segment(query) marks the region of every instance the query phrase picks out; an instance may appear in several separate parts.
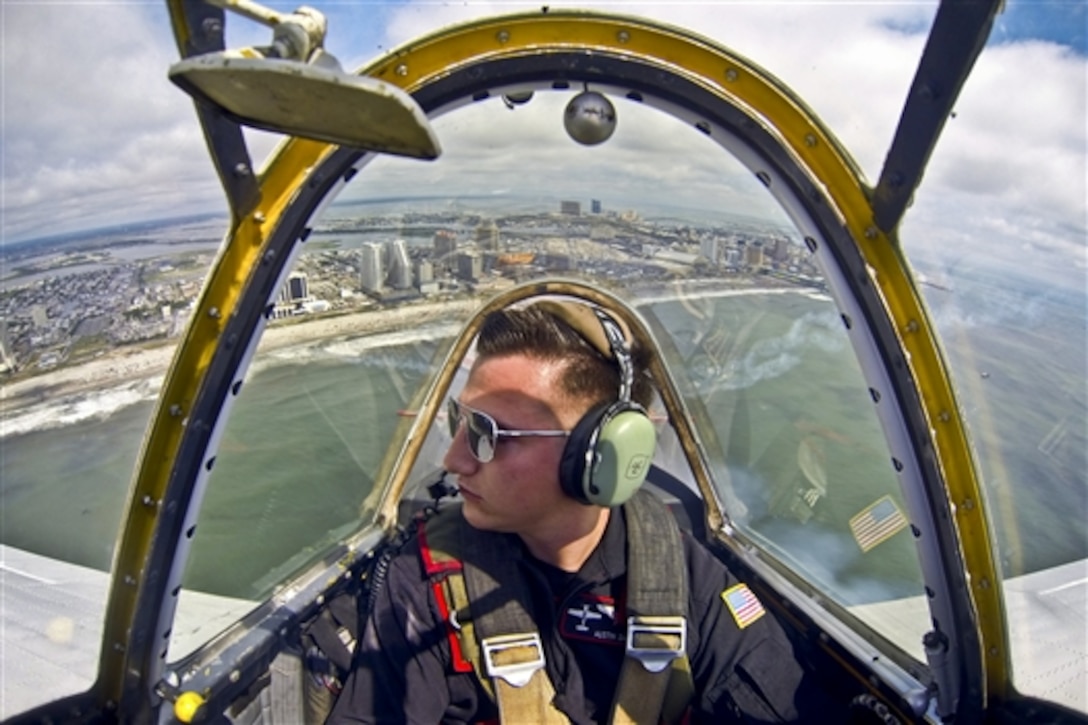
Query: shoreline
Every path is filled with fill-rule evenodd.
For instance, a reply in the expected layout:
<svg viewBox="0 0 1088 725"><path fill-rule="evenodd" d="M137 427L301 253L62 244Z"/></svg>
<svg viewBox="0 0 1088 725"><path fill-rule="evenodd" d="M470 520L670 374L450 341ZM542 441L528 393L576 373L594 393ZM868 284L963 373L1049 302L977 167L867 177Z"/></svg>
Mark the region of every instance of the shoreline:
<svg viewBox="0 0 1088 725"><path fill-rule="evenodd" d="M0 422L31 407L66 397L164 376L169 372L182 337L154 347L124 346L108 351L98 358L74 366L58 368L23 379L0 385ZM385 308L360 310L317 317L300 317L282 322L272 322L265 328L258 347L258 353L304 345L324 340L358 338L412 327L446 318L463 319L471 311L485 304L489 296L467 298L421 301ZM743 285L724 290L717 289L719 280L686 280L680 283L647 285L642 291L641 302L645 303L660 299L675 299L683 302L690 297L794 292L799 293L817 293L814 289L781 285Z"/></svg>
<svg viewBox="0 0 1088 725"><path fill-rule="evenodd" d="M182 337L157 347L145 348L130 346L116 348L95 359L76 366L59 368L0 386L0 419L20 412L34 405L61 398L125 383L147 380L166 375L182 341ZM358 311L345 314L309 319L300 318L286 324L271 324L265 329L257 351L268 351L298 346L322 340L367 336L415 326L444 318L458 317L483 304L483 300L469 299L404 305L392 308Z"/></svg>

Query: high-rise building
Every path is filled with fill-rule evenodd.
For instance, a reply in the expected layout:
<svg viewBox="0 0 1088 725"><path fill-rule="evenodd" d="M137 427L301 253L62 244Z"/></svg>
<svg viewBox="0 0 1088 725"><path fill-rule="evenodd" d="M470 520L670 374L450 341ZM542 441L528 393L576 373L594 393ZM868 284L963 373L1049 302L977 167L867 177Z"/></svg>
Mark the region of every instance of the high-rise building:
<svg viewBox="0 0 1088 725"><path fill-rule="evenodd" d="M700 241L700 255L704 257L711 265L717 265L720 260L721 245L719 239L714 236L709 238L705 238Z"/></svg>
<svg viewBox="0 0 1088 725"><path fill-rule="evenodd" d="M382 260L382 245L377 243L365 243L361 249L360 270L360 284L363 292L380 292L383 286L384 278Z"/></svg>
<svg viewBox="0 0 1088 725"><path fill-rule="evenodd" d="M560 213L568 215L579 216L581 215L581 204L577 201L566 200L560 202Z"/></svg>
<svg viewBox="0 0 1088 725"><path fill-rule="evenodd" d="M415 283L421 294L426 295L433 294L439 291L439 285L434 279L433 264L428 260L419 259L415 263Z"/></svg>
<svg viewBox="0 0 1088 725"><path fill-rule="evenodd" d="M758 268L764 266L764 258L762 245L756 244L750 244L746 247L745 258L746 265L753 268Z"/></svg>
<svg viewBox="0 0 1088 725"><path fill-rule="evenodd" d="M273 317L280 318L296 314L302 310L304 305L312 301L308 287L308 278L304 272L291 272L278 293L276 303L273 310Z"/></svg>
<svg viewBox="0 0 1088 725"><path fill-rule="evenodd" d="M8 320L0 317L0 372L14 371L16 367L7 321Z"/></svg>
<svg viewBox="0 0 1088 725"><path fill-rule="evenodd" d="M783 237L778 237L773 242L770 255L776 262L786 262L789 257L789 240Z"/></svg>
<svg viewBox="0 0 1088 725"><path fill-rule="evenodd" d="M433 281L434 277L433 265L430 261L421 259L416 262L415 267L415 284L420 287Z"/></svg>
<svg viewBox="0 0 1088 725"><path fill-rule="evenodd" d="M307 274L300 272L292 272L289 276L280 293L280 301L287 303L294 303L306 300L309 296Z"/></svg>
<svg viewBox="0 0 1088 725"><path fill-rule="evenodd" d="M482 260L479 255L472 253L462 253L457 255L457 276L461 279L468 281L477 281L482 275Z"/></svg>
<svg viewBox="0 0 1088 725"><path fill-rule="evenodd" d="M602 205L600 200L596 199L591 199L591 210L592 214L602 214Z"/></svg>
<svg viewBox="0 0 1088 725"><path fill-rule="evenodd" d="M499 247L500 237L499 227L495 221L493 220L487 222L482 222L476 227L475 234L476 241L483 250L488 251L498 251Z"/></svg>
<svg viewBox="0 0 1088 725"><path fill-rule="evenodd" d="M389 271L387 279L389 286L397 290L409 289L412 285L412 274L411 263L405 240L397 239L389 244L388 253Z"/></svg>
<svg viewBox="0 0 1088 725"><path fill-rule="evenodd" d="M447 230L440 230L435 233L433 240L434 249L436 256L440 258L455 253L457 248L457 238L454 232Z"/></svg>

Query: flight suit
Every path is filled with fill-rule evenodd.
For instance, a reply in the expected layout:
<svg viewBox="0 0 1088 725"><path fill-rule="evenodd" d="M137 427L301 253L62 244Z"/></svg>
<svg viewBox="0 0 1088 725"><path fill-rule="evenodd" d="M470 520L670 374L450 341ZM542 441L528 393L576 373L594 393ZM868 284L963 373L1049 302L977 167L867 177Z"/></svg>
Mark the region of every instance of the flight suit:
<svg viewBox="0 0 1088 725"><path fill-rule="evenodd" d="M454 672L449 634L422 563L419 541L411 538L393 558L363 629L355 661L328 723L467 723L495 721L498 711L473 673ZM827 713L817 705L819 698L804 681L804 673L781 626L745 586L693 538L682 535L689 585L687 650L696 692L691 711L692 723L820 721ZM614 509L601 542L577 573L564 572L532 558L517 536L510 535L510 549L533 592L534 616L543 640L547 672L556 692L555 706L575 723L607 722L625 651L626 524L621 509Z"/></svg>

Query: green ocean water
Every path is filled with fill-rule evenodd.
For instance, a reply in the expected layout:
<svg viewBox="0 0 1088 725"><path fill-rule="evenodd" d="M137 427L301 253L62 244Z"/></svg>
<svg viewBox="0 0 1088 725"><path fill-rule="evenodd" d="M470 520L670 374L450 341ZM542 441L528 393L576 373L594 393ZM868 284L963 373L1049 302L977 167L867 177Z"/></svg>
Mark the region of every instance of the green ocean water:
<svg viewBox="0 0 1088 725"><path fill-rule="evenodd" d="M849 534L848 519L887 492L896 497L895 480L865 387L831 302L802 294L720 296L692 305L667 300L653 306L653 315L673 339L672 361L708 419L712 463L728 483L737 523L774 544L789 560L858 601L918 594L921 586L910 535L903 530L864 556ZM341 340L256 360L222 437L197 528L185 580L187 588L250 599L266 596L292 569L354 524L404 409L427 376L449 329L406 331L377 339ZM974 321L946 340L949 358L987 373L967 380L960 399L974 430L997 529L999 557L1009 576L1088 557L1085 531L1085 427L1083 338L1069 332L1077 314L1074 300L1046 300L1044 313L1015 327L1016 316ZM133 468L153 402L146 399L71 423L0 438L0 540L4 544L107 571ZM783 513L782 496L817 479L827 490L806 521Z"/></svg>

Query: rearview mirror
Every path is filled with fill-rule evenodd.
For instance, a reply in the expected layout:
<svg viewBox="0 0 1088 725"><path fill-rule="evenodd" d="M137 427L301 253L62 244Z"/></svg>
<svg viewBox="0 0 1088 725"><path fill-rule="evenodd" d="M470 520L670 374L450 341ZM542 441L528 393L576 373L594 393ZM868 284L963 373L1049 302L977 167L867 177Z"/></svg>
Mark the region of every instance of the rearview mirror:
<svg viewBox="0 0 1088 725"><path fill-rule="evenodd" d="M439 157L440 146L427 118L415 100L400 88L386 82L344 72L329 55L330 63L304 63L296 60L265 58L257 51L222 51L189 58L174 64L169 71L170 80L198 101L212 106L243 125L365 150L430 160Z"/></svg>

